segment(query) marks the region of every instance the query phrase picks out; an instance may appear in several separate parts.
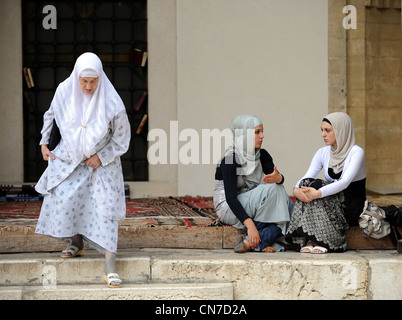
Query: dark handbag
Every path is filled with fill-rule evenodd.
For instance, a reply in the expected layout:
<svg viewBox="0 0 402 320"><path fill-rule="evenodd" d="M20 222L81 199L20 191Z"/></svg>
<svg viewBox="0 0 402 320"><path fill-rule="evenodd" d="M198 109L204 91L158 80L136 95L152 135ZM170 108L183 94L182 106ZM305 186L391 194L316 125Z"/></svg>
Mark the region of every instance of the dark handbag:
<svg viewBox="0 0 402 320"><path fill-rule="evenodd" d="M381 208L385 211L386 217L385 219L390 222L391 225L399 227L402 227L402 207L401 205L398 209L395 205L391 205L384 207L382 206Z"/></svg>
<svg viewBox="0 0 402 320"><path fill-rule="evenodd" d="M398 253L402 253L402 238L400 233L398 229L398 227L402 227L402 206L401 204L398 208L394 205L390 205L385 207L381 207L385 212L386 216L385 220L386 220L390 223L391 227L391 232L389 235L391 240L393 244L397 247Z"/></svg>
<svg viewBox="0 0 402 320"><path fill-rule="evenodd" d="M60 131L57 125L55 120L53 120L53 126L51 131L50 138L48 146L49 150L54 150L59 143L61 139L61 136Z"/></svg>

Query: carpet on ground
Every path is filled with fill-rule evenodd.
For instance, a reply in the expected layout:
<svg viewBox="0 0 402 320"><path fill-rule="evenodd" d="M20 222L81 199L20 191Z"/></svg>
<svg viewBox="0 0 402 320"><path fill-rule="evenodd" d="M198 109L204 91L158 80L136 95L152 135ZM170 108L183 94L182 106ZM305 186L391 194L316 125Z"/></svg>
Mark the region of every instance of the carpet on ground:
<svg viewBox="0 0 402 320"><path fill-rule="evenodd" d="M215 211L213 207L212 197L160 197L154 198L131 199L126 201L126 219L120 222L123 226L125 224L143 226L173 225L194 226L207 226L214 222L217 218ZM41 199L34 201L0 201L0 226L13 225L22 225L35 224L39 216L42 203Z"/></svg>
<svg viewBox="0 0 402 320"><path fill-rule="evenodd" d="M129 187L125 185L126 197L126 219L120 222L120 225L141 226L152 227L164 225L175 226L212 226L221 225L218 220L214 207L212 197L162 197L133 199L129 199ZM43 198L38 196L32 185L1 185L0 190L0 223L0 227L22 227L27 226L31 227L35 226L40 213ZM372 195L367 197L373 200L378 205L401 204L402 200L402 195L388 196L384 196ZM294 202L295 197L291 197Z"/></svg>

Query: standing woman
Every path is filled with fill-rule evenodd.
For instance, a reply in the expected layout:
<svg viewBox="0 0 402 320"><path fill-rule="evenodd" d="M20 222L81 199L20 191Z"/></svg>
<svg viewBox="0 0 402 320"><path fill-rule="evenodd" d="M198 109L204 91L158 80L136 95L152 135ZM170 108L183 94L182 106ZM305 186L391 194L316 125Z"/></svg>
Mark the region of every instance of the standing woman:
<svg viewBox="0 0 402 320"><path fill-rule="evenodd" d="M97 55L87 52L78 57L71 75L58 86L49 109L44 115L44 122L40 144L43 157L48 162L48 166L35 187L38 192L45 196L35 232L63 239L71 239L72 243L62 253L61 258L71 258L83 255L84 240L99 251L105 254L104 279L110 288L120 287L122 282L116 272L116 256L118 236L118 221L124 219L126 210L124 191L124 183L120 158L128 149L131 135L129 122L123 102L103 70L102 63ZM49 150L48 146L54 118L62 137L55 150Z"/></svg>
<svg viewBox="0 0 402 320"><path fill-rule="evenodd" d="M225 224L232 225L238 229L247 229L247 235L245 239L239 238L235 251L241 253L252 250L256 251L275 252L273 245L276 239L286 234L286 228L289 221L293 205L283 186L284 178L277 170L269 153L261 147L264 138L262 121L257 117L250 115L240 115L234 118L230 126L233 136L233 145L225 151L225 156L217 167L215 175L214 205L220 221Z"/></svg>
<svg viewBox="0 0 402 320"><path fill-rule="evenodd" d="M318 150L314 156L307 172L294 188L294 194L297 199L286 239L301 247L301 252L310 253L325 253L329 250L339 252L346 250L346 244L345 231L349 225L357 225L359 216L363 210L364 203L366 199L366 192L365 188L366 180L365 158L363 149L355 144L355 137L353 121L346 113L336 112L328 115L322 120L321 129L323 138L326 146ZM322 168L324 171L325 181L316 178Z"/></svg>

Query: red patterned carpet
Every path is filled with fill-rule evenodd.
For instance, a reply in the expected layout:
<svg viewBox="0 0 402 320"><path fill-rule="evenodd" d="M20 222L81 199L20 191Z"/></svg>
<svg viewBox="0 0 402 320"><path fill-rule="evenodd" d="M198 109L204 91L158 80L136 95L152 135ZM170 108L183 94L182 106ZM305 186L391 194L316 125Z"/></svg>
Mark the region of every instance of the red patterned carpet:
<svg viewBox="0 0 402 320"><path fill-rule="evenodd" d="M230 248L234 247L239 236L239 230L232 227L221 227L214 210L211 197L194 198L190 197L162 197L158 198L131 199L127 201L127 210L126 219L119 223L119 248L134 248L138 247L161 248L211 248L215 249ZM59 251L64 249L65 243L57 239L34 234L42 203L39 199L32 201L0 201L0 253L21 252ZM391 249L395 247L391 242L388 237L382 241L363 237L358 227L354 227L348 230L348 249ZM371 196L377 205L402 204L402 195L397 196Z"/></svg>
<svg viewBox="0 0 402 320"><path fill-rule="evenodd" d="M157 216L189 217L204 217L215 218L215 214L213 208L212 198L183 198L162 197L158 198L133 199L126 202L127 212L127 218Z"/></svg>
<svg viewBox="0 0 402 320"><path fill-rule="evenodd" d="M203 198L159 197L161 198L155 198L133 199L126 202L126 219L120 223L123 224L135 224L143 226L171 225L178 226L204 226L209 225L214 222L217 218L215 211L213 208L212 197Z"/></svg>
<svg viewBox="0 0 402 320"><path fill-rule="evenodd" d="M212 197L191 198L187 197L160 197L156 198L130 199L126 203L126 219L120 224L138 224L142 226L171 225L197 226L204 226L210 224L217 219L217 217L213 208ZM41 209L42 201L0 201L0 228L9 225L18 226L36 224Z"/></svg>
<svg viewBox="0 0 402 320"><path fill-rule="evenodd" d="M42 203L42 201L0 201L0 220L15 219L38 219Z"/></svg>
<svg viewBox="0 0 402 320"><path fill-rule="evenodd" d="M213 205L212 197L158 197L154 198L131 199L126 201L126 219L120 222L121 225L137 226L162 226L166 225L179 226L207 226L216 223L217 217ZM35 226L41 209L42 201L38 200L35 201L0 201L0 228L9 227L14 227ZM402 200L401 196L371 196L367 198L373 199L378 205L400 204ZM292 201L296 200L292 197Z"/></svg>

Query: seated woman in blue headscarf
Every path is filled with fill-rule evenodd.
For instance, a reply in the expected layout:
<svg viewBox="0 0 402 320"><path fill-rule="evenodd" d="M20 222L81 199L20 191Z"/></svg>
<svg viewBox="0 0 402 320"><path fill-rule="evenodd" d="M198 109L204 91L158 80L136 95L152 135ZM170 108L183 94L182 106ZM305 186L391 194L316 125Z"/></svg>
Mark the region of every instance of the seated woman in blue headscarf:
<svg viewBox="0 0 402 320"><path fill-rule="evenodd" d="M293 203L287 194L283 186L284 178L278 171L270 154L261 147L264 138L262 121L257 117L252 115L239 115L234 118L230 126L233 137L233 145L226 150L223 158L217 167L215 175L214 205L220 221L224 224L231 225L238 229L247 229L246 238L240 237L235 248L235 252L241 253L252 250L256 251L275 252L274 244L277 239L286 234L286 230L293 208Z"/></svg>

